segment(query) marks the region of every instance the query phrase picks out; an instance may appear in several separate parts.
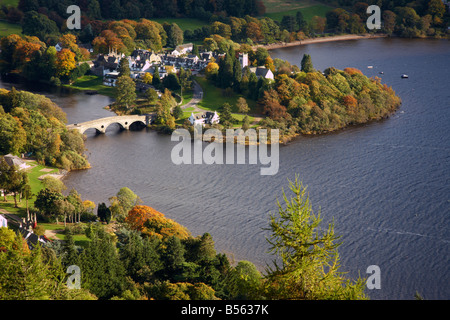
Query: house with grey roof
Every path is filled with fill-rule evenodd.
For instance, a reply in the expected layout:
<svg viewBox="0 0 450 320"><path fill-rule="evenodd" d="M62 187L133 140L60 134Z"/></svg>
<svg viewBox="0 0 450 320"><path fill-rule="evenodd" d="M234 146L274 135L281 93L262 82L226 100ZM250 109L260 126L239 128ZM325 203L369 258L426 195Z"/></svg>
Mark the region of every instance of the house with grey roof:
<svg viewBox="0 0 450 320"><path fill-rule="evenodd" d="M262 78L274 80L274 75L271 70L265 67L261 66L257 67L250 67L250 71L253 73L255 73L258 78Z"/></svg>

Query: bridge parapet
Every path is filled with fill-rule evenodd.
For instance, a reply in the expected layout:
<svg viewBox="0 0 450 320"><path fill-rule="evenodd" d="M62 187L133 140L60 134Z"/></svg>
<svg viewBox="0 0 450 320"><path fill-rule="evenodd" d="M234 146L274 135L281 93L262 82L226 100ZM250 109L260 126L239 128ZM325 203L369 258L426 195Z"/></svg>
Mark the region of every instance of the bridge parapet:
<svg viewBox="0 0 450 320"><path fill-rule="evenodd" d="M67 129L71 130L74 129L78 130L82 134L87 130L93 128L100 133L105 133L108 126L114 123L119 124L122 129L128 130L131 124L136 122L140 122L147 126L151 123L153 114L147 114L145 115L135 115L117 116L107 117L99 119L88 121L81 123L67 125Z"/></svg>

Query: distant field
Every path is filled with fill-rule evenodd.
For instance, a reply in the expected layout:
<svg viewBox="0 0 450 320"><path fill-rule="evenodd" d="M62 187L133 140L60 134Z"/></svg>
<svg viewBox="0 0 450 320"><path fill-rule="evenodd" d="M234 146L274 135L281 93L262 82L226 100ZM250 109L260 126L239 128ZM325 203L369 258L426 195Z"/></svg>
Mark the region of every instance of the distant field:
<svg viewBox="0 0 450 320"><path fill-rule="evenodd" d="M305 19L308 21L314 16L320 16L324 17L328 11L332 10L333 8L316 1L310 0L294 0L290 1L280 0L263 0L266 7L266 12L265 16L277 21L281 21L284 15L295 15L297 11L301 11Z"/></svg>
<svg viewBox="0 0 450 320"><path fill-rule="evenodd" d="M103 85L103 78L98 76L92 75L86 75L78 79L71 85L65 85L65 86L81 90L89 90L98 91L98 93L112 97L114 96L114 88Z"/></svg>
<svg viewBox="0 0 450 320"><path fill-rule="evenodd" d="M201 20L189 18L152 18L149 20L155 21L162 24L163 22L172 23L176 23L183 31L188 30L192 30L192 31L198 28L200 28L207 24L206 22Z"/></svg>
<svg viewBox="0 0 450 320"><path fill-rule="evenodd" d="M12 24L8 22L2 21L0 21L0 37L7 36L11 34L21 34L22 32L22 26L17 24Z"/></svg>
<svg viewBox="0 0 450 320"><path fill-rule="evenodd" d="M19 0L0 0L0 6L12 6L17 7L19 2Z"/></svg>

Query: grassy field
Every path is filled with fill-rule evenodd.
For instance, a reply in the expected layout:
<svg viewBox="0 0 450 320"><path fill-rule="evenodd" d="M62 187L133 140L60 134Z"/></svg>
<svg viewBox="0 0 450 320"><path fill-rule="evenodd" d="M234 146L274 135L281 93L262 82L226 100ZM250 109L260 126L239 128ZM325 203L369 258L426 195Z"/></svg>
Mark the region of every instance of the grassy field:
<svg viewBox="0 0 450 320"><path fill-rule="evenodd" d="M243 96L233 93L231 96L227 97L223 95L223 90L212 85L206 78L200 77L196 77L196 81L199 83L203 90L203 99L199 102L198 107L205 110L214 111L219 111L224 103L229 103L232 109L232 113L233 117L239 121L239 124L236 124L235 127L241 127L243 118L246 115L237 113L238 111L236 105L238 98ZM248 99L246 99L250 110L249 114L259 113L256 102ZM250 124L254 121L254 117L250 116L249 117Z"/></svg>
<svg viewBox="0 0 450 320"><path fill-rule="evenodd" d="M232 112L237 112L236 103L238 98L242 96L242 95L233 94L229 97L224 97L222 88L217 88L206 80L206 78L200 77L196 77L196 81L199 83L202 88L204 93L203 98L198 105L201 109L213 111L217 111L221 108L224 103L229 103L232 108ZM256 102L250 100L246 100L251 110L250 113L255 112Z"/></svg>
<svg viewBox="0 0 450 320"><path fill-rule="evenodd" d="M7 6L5 7L11 6L16 7L18 6L19 0L0 0L0 6Z"/></svg>
<svg viewBox="0 0 450 320"><path fill-rule="evenodd" d="M332 7L325 5L313 0L299 0L295 1L275 0L263 0L266 7L266 12L265 16L269 17L274 20L281 21L284 15L295 15L297 11L301 11L304 17L309 22L313 16L320 16L324 17L326 13L332 9Z"/></svg>
<svg viewBox="0 0 450 320"><path fill-rule="evenodd" d="M16 34L20 35L22 32L22 26L17 24L13 24L5 21L0 21L0 37L8 36L8 35L12 34Z"/></svg>
<svg viewBox="0 0 450 320"><path fill-rule="evenodd" d="M34 197L28 201L29 208L33 206L37 193L41 190L43 186L41 181L38 178L42 175L51 173L55 173L59 172L59 169L37 164L36 162L29 162L28 164L34 166L28 170L28 175L29 183ZM7 196L8 202L4 202L2 197L0 201L0 207L6 210L11 213L14 213L18 215L24 215L26 212L26 202L23 198L20 202L17 195L17 200L19 208L14 208L14 200L13 196ZM49 171L41 171L46 168Z"/></svg>
<svg viewBox="0 0 450 320"><path fill-rule="evenodd" d="M192 31L198 28L200 28L207 24L206 22L201 20L190 18L151 18L152 21L155 21L161 24L164 22L171 23L176 23L183 31L188 30L192 30Z"/></svg>
<svg viewBox="0 0 450 320"><path fill-rule="evenodd" d="M108 96L113 97L115 96L114 92L114 88L103 85L103 81L102 77L97 76L93 75L86 75L82 77L81 77L75 81L72 85L66 85L64 86L80 90L94 90L98 92L100 94Z"/></svg>

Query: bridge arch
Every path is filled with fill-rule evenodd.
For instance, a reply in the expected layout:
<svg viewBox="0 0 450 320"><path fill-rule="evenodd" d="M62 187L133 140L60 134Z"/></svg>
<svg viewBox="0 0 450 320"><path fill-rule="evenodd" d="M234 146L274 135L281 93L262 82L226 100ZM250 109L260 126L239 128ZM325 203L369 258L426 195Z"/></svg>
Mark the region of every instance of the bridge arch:
<svg viewBox="0 0 450 320"><path fill-rule="evenodd" d="M110 117L89 121L82 123L70 125L67 126L68 129L77 129L80 133L84 134L86 130L90 129L94 129L100 133L105 133L107 128L112 124L117 123L122 130L129 130L130 126L136 123L141 123L145 126L151 123L152 115L131 115L129 116L120 116Z"/></svg>

